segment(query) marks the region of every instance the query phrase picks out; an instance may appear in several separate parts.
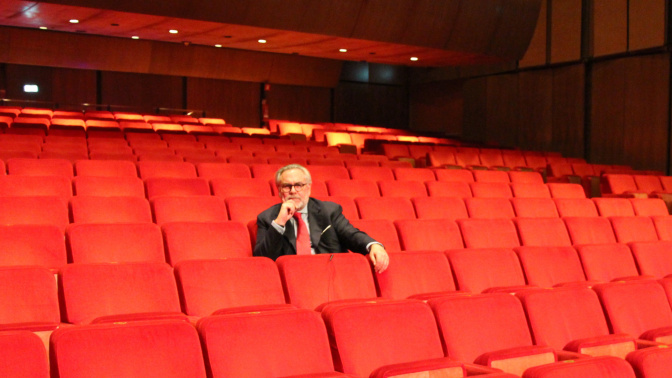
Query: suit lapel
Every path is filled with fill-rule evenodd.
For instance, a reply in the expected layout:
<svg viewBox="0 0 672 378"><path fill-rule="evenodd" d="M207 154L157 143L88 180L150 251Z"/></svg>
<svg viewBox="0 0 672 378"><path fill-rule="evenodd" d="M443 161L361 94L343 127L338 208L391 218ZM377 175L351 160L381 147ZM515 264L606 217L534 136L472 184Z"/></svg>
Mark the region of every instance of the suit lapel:
<svg viewBox="0 0 672 378"><path fill-rule="evenodd" d="M320 217L321 208L318 203L312 199L309 199L308 212L308 218L310 230L310 234L311 242L317 254L319 252L317 247L319 243L323 229L322 228L321 215Z"/></svg>

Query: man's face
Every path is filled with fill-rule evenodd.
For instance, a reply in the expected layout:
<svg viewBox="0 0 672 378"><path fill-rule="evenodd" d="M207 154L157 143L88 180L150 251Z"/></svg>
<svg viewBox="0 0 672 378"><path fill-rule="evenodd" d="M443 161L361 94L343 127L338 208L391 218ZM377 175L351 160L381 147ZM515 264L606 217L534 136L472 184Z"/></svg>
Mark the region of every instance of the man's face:
<svg viewBox="0 0 672 378"><path fill-rule="evenodd" d="M307 181L309 180L302 171L298 169L291 169L282 173L281 175L278 189L280 198L282 202L291 201L295 204L297 210L301 210L307 205L311 191L311 186ZM300 191L295 186L297 184L306 184ZM288 192L283 192L283 187L288 188L286 187L292 185Z"/></svg>

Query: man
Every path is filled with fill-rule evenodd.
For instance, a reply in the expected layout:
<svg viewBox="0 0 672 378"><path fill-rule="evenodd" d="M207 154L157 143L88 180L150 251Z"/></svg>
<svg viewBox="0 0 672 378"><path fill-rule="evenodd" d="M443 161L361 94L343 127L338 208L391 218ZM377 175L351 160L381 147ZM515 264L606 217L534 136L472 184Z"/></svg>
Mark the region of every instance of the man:
<svg viewBox="0 0 672 378"><path fill-rule="evenodd" d="M389 265L389 258L383 246L368 235L352 226L342 213L342 207L336 203L310 198L312 180L307 168L297 164L291 164L278 170L275 179L281 203L273 206L259 214L257 221L258 229L254 255L270 257L274 260L282 255L301 254L336 253L350 251L367 254L377 272L382 273Z"/></svg>

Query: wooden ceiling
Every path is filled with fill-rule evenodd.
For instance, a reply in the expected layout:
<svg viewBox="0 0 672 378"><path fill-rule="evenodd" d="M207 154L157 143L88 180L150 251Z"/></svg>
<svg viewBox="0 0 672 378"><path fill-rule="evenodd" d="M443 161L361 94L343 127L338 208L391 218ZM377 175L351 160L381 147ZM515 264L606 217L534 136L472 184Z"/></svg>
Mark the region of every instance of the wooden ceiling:
<svg viewBox="0 0 672 378"><path fill-rule="evenodd" d="M165 0L158 2L131 0L54 0L43 2L16 0L3 0L0 4L0 25L34 29L45 27L51 31L107 36L129 39L136 35L140 40L159 41L226 49L246 50L343 60L425 67L457 66L518 60L522 57L533 34L542 0L217 0ZM78 19L79 23L69 23L70 19ZM177 34L168 33L170 29L178 30Z"/></svg>

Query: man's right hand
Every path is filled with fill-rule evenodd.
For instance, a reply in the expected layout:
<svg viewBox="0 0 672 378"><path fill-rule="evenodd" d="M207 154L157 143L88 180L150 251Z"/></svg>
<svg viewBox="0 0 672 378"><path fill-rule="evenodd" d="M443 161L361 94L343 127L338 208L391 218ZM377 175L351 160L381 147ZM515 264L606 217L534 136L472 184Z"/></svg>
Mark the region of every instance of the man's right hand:
<svg viewBox="0 0 672 378"><path fill-rule="evenodd" d="M287 221L292 218L296 211L296 207L293 201L287 201L282 203L279 213L274 222L280 226L284 227Z"/></svg>

